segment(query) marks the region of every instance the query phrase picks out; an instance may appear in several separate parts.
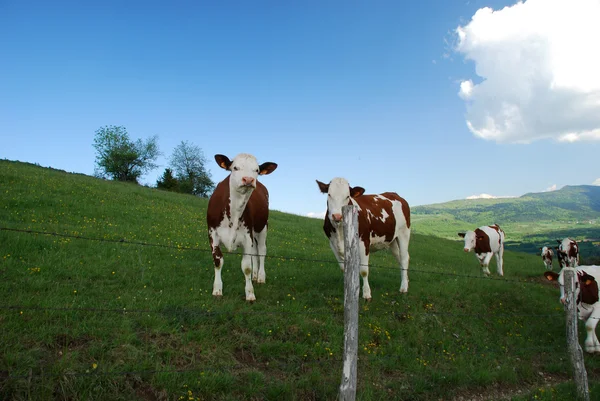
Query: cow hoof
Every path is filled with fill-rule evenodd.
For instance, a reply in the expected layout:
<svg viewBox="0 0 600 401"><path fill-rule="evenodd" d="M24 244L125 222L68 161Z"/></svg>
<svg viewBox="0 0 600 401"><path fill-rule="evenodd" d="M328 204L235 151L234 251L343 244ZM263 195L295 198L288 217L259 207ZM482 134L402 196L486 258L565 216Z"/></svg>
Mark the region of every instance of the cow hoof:
<svg viewBox="0 0 600 401"><path fill-rule="evenodd" d="M265 284L266 281L264 279L262 280L257 280L257 284Z"/></svg>
<svg viewBox="0 0 600 401"><path fill-rule="evenodd" d="M408 292L408 288L400 288L400 293L406 293Z"/></svg>
<svg viewBox="0 0 600 401"><path fill-rule="evenodd" d="M250 294L252 295L246 296L246 301L249 303L254 303L256 300L256 298L254 294Z"/></svg>
<svg viewBox="0 0 600 401"><path fill-rule="evenodd" d="M216 291L213 291L212 295L215 297L222 297L222 291L218 290L214 290Z"/></svg>
<svg viewBox="0 0 600 401"><path fill-rule="evenodd" d="M368 304L369 303L373 300L372 299L370 296L369 298L365 298L365 300Z"/></svg>

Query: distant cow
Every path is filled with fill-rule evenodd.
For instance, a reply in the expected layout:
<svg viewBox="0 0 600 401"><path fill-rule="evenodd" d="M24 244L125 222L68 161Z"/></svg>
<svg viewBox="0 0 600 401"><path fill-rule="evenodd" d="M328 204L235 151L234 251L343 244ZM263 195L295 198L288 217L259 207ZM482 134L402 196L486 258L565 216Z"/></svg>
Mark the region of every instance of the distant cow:
<svg viewBox="0 0 600 401"><path fill-rule="evenodd" d="M207 222L209 238L215 269L215 275L213 287L213 296L222 296L222 286L221 271L223 264L223 255L219 246L222 242L230 252L242 245L244 252L242 258L241 267L245 277L245 295L247 301L256 301L252 282L265 283L264 259L266 252L266 244L268 211L268 192L265 186L256 180L259 175L271 174L278 165L269 161L259 166L255 157L249 154L238 154L231 162L227 156L216 154L214 159L221 168L232 172L225 179L218 184L209 200L207 214Z"/></svg>
<svg viewBox="0 0 600 401"><path fill-rule="evenodd" d="M559 244L559 246L555 248L557 251L557 257L559 264L559 268L568 267L575 267L579 265L579 251L578 244L573 240L569 238L565 238L562 240L558 239L556 240Z"/></svg>
<svg viewBox="0 0 600 401"><path fill-rule="evenodd" d="M497 271L500 276L503 276L503 256L505 235L503 230L496 224L489 226L483 226L471 231L458 233L459 236L464 238L464 251L469 252L473 250L482 267L482 270L485 275L489 275L490 272L488 267L493 254L495 255L497 264Z"/></svg>
<svg viewBox="0 0 600 401"><path fill-rule="evenodd" d="M552 248L545 246L540 248L539 248L541 252L541 256L546 269L551 270L553 270L553 257L554 253L552 249Z"/></svg>
<svg viewBox="0 0 600 401"><path fill-rule="evenodd" d="M587 336L584 343L585 347L585 351L589 353L600 352L600 343L596 335L595 330L597 324L600 317L600 307L598 282L600 279L600 266L591 265L589 266L576 266L575 297L579 319L585 321ZM565 304L564 277L564 270L560 270L560 274L552 271L546 271L544 274L547 279L551 281L558 281L560 288L560 301Z"/></svg>
<svg viewBox="0 0 600 401"><path fill-rule="evenodd" d="M343 178L333 178L329 184L325 184L317 180L320 191L328 194L327 205L327 210L324 220L324 232L329 239L331 248L342 270L344 269L344 239L342 221L342 207L348 205L356 205L358 210L358 223L360 266L360 273L363 283L362 297L370 302L372 296L368 280L369 268L369 256L371 251L375 251L389 247L400 265L401 273L401 281L400 292L404 293L408 291L408 281L410 226L410 209L408 203L396 193L386 192L379 195L364 195L365 190L361 187L350 187L348 181Z"/></svg>

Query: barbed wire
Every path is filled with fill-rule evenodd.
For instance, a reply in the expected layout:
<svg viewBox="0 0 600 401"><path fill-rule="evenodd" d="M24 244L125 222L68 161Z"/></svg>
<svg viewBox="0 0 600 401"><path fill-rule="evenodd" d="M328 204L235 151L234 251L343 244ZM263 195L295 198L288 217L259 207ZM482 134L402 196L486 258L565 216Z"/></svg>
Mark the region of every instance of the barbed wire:
<svg viewBox="0 0 600 401"><path fill-rule="evenodd" d="M79 235L66 234L33 230L29 229L21 229L5 227L0 227L0 231L17 232L22 233L62 237L76 239L110 243L125 244L163 248L179 250L203 252L212 254L212 250L194 247L178 245L159 244L146 242L125 240L124 238L116 239L110 239L90 237ZM412 272L464 278L471 279L479 279L489 281L504 282L526 284L541 285L538 281L532 280L524 280L500 278L495 278L487 276L480 276L460 274L444 271L439 271L425 270L416 268L402 269L398 267L392 267L369 263L368 265L360 264L359 266L388 270L406 270ZM253 256L264 257L268 259L276 259L284 261L298 261L316 263L323 263L339 265L339 262L331 260L275 255L255 255L242 252L235 252L227 251L221 253L230 255Z"/></svg>

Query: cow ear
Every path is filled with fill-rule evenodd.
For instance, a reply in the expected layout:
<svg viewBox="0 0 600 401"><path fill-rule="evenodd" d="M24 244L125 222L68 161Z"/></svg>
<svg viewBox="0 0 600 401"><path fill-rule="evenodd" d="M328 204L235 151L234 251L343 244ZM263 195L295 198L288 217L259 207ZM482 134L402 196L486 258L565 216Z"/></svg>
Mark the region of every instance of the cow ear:
<svg viewBox="0 0 600 401"><path fill-rule="evenodd" d="M324 193L328 193L329 188L329 184L325 184L317 180L316 181L317 183L321 192Z"/></svg>
<svg viewBox="0 0 600 401"><path fill-rule="evenodd" d="M460 232L459 231L458 236L464 238L466 234L465 232Z"/></svg>
<svg viewBox="0 0 600 401"><path fill-rule="evenodd" d="M558 239L556 239L557 243L560 243L558 244L562 243L562 240Z"/></svg>
<svg viewBox="0 0 600 401"><path fill-rule="evenodd" d="M559 274L555 272L551 271L546 271L544 274L548 281L557 281L559 276Z"/></svg>
<svg viewBox="0 0 600 401"><path fill-rule="evenodd" d="M356 198L364 194L365 190L364 188L357 186L355 187L351 187L350 190L350 194L352 198Z"/></svg>
<svg viewBox="0 0 600 401"><path fill-rule="evenodd" d="M262 175L266 175L271 173L276 169L278 165L275 163L269 162L265 162L259 166L259 174Z"/></svg>
<svg viewBox="0 0 600 401"><path fill-rule="evenodd" d="M588 286L592 284L592 283L596 281L593 275L585 274L581 277L581 279L580 281L585 284L584 285Z"/></svg>
<svg viewBox="0 0 600 401"><path fill-rule="evenodd" d="M226 170L230 170L230 167L232 163L227 156L220 154L218 154L214 156L217 163L220 167Z"/></svg>

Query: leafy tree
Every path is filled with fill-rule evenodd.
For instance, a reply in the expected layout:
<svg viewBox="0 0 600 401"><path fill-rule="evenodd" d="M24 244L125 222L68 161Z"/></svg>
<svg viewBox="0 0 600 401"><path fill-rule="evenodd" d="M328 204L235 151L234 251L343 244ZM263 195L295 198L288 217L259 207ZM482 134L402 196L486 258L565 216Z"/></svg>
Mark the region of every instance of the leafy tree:
<svg viewBox="0 0 600 401"><path fill-rule="evenodd" d="M172 169L166 168L161 178L156 183L157 188L175 192L179 192L179 182L173 174Z"/></svg>
<svg viewBox="0 0 600 401"><path fill-rule="evenodd" d="M96 175L104 178L108 177L114 180L134 182L137 183L140 176L157 167L155 162L160 154L157 143L158 137L154 136L150 138L145 142L140 139L134 142L130 140L125 127L121 126L105 126L96 131L93 145L97 152L96 157Z"/></svg>
<svg viewBox="0 0 600 401"><path fill-rule="evenodd" d="M170 160L170 165L174 172L179 183L179 192L192 194L203 197L207 197L211 193L215 186L214 182L211 180L210 173L205 169L206 160L200 147L191 144L186 141L182 141L174 150Z"/></svg>

